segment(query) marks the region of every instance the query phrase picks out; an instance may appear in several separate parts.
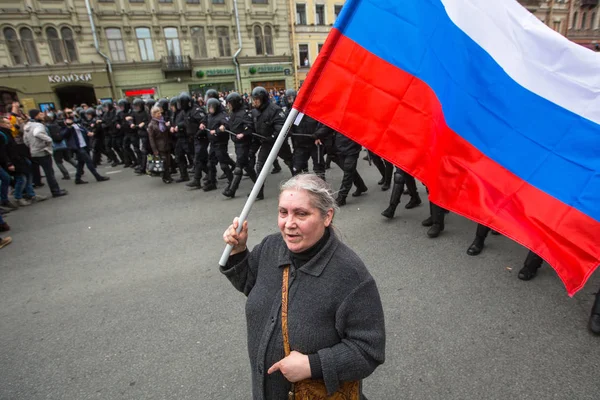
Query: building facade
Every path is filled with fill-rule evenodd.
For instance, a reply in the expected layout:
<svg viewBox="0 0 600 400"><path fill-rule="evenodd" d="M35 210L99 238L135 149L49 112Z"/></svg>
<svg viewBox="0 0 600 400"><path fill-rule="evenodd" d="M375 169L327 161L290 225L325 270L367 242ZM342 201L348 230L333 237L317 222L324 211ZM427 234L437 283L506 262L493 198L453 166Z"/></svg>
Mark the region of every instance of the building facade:
<svg viewBox="0 0 600 400"><path fill-rule="evenodd" d="M0 113L11 98L17 98L26 106L46 107L53 103L57 108L85 102L90 103L129 96L169 97L184 91L203 93L210 88L248 92L258 84L272 90L293 86L293 62L288 21L288 0L237 0L240 32L232 0L26 0L22 1L0 0Z"/></svg>
<svg viewBox="0 0 600 400"><path fill-rule="evenodd" d="M292 45L294 52L294 62L296 86L301 86L311 66L316 59L336 19L342 9L344 2L343 0L290 0L289 5L290 15L289 20L292 26Z"/></svg>

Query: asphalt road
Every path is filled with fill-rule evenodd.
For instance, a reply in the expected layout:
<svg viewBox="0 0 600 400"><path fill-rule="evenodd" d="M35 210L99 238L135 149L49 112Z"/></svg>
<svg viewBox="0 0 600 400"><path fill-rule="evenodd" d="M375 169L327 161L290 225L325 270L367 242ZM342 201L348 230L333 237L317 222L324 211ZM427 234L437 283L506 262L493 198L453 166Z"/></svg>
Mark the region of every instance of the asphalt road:
<svg viewBox="0 0 600 400"><path fill-rule="evenodd" d="M72 182L60 182L71 195L30 206L7 215L14 243L0 251L0 399L214 399L233 400L250 398L250 374L246 348L245 300L218 271L217 262L223 249L222 232L241 209L251 183L245 178L237 198L228 201L218 192L187 191L182 185L163 185L159 178L135 177L131 170L101 168L102 173L111 172L109 182L76 187ZM377 170L361 160L359 166L370 191L359 199L352 198L334 220L345 241L361 256L377 281L384 304L388 342L386 363L365 381L365 394L371 399L600 399L600 338L589 335L586 326L595 291L600 287L598 273L575 298L569 298L553 270L545 265L533 282L521 282L516 276L528 251L503 237L491 236L479 258L464 254L475 232L475 224L456 215L448 215L446 231L436 240L428 239L420 222L429 213L426 204L409 212L400 207L396 219L388 221L379 214L387 205L390 192L380 192ZM290 173L271 176L266 189L267 200L257 203L250 217L251 245L276 229L276 184ZM328 178L336 188L342 178L338 167L328 171Z"/></svg>

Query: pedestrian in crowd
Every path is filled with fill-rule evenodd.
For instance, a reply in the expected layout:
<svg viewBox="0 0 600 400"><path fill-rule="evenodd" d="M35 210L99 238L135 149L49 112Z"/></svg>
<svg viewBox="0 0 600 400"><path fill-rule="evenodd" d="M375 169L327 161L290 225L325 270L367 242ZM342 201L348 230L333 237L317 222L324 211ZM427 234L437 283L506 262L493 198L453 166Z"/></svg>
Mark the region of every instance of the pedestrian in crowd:
<svg viewBox="0 0 600 400"><path fill-rule="evenodd" d="M30 121L24 127L24 141L30 150L31 156L34 164L41 166L44 172L53 197L60 197L69 193L65 190L61 189L55 177L54 172L52 158L53 151L52 144L53 141L47 133L46 128L43 123L46 116L36 109L29 110Z"/></svg>
<svg viewBox="0 0 600 400"><path fill-rule="evenodd" d="M53 159L63 176L62 180L70 180L70 175L63 162L64 160L76 168L77 164L72 160L70 151L61 133L62 128L59 125L56 120L56 115L52 112L47 113L47 121L46 126L47 126L49 135L53 141Z"/></svg>
<svg viewBox="0 0 600 400"><path fill-rule="evenodd" d="M339 239L332 224L337 208L332 192L325 182L315 175L301 174L280 185L278 224L280 233L267 236L251 252L247 249L248 223L244 222L241 233L235 233L239 223L237 217L224 234L224 241L234 247L228 262L220 271L228 278L235 288L247 296L246 313L248 328L248 343L252 375L253 399L287 399L293 383L300 384L307 379L322 380L327 393L331 394L369 376L385 360L385 331L383 310L376 283L359 257Z"/></svg>
<svg viewBox="0 0 600 400"><path fill-rule="evenodd" d="M108 181L111 178L102 176L98 173L90 156L88 150L88 140L93 136L93 132L88 132L80 125L68 117L65 121L65 126L61 133L66 142L69 149L75 152L77 158L76 175L75 184L79 185L89 183L81 179L84 172L84 164L99 183L100 182Z"/></svg>
<svg viewBox="0 0 600 400"><path fill-rule="evenodd" d="M163 109L160 107L156 106L151 109L152 118L148 125L147 129L150 145L155 156L160 156L164 162L163 169L162 179L165 184L173 183L170 175L171 169L171 153L172 149L171 136L168 128L162 115Z"/></svg>
<svg viewBox="0 0 600 400"><path fill-rule="evenodd" d="M10 185L12 180L11 173L14 173L15 167L10 157L9 151L9 145L11 138L9 119L3 118L0 121L0 206L12 210L17 209L18 205L10 201L9 197L8 197Z"/></svg>

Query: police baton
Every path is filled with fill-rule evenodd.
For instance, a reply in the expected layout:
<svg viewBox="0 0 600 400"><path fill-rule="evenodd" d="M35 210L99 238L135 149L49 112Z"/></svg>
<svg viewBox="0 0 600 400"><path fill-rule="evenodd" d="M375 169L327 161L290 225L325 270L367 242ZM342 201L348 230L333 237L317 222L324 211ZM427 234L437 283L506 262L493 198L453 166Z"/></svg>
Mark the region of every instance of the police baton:
<svg viewBox="0 0 600 400"><path fill-rule="evenodd" d="M243 224L246 220L253 205L267 177L270 173L271 168L282 146L286 139L289 130L299 113L297 109L292 109L289 114L281 131L277 137L261 171L245 204L239 217L239 223L237 229L237 234L242 230ZM226 265L233 247L234 246L228 244L224 250L218 264L223 267ZM253 133L255 135L267 139L260 135Z"/></svg>

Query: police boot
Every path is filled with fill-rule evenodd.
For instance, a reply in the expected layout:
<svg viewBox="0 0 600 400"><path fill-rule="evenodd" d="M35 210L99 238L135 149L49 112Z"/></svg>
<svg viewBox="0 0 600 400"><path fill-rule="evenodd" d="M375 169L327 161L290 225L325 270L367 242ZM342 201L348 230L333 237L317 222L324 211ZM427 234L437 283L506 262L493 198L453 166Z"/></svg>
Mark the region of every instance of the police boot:
<svg viewBox="0 0 600 400"><path fill-rule="evenodd" d="M592 333L597 334L595 335L600 335L600 290L596 295L594 305L593 305L589 322L589 327Z"/></svg>
<svg viewBox="0 0 600 400"><path fill-rule="evenodd" d="M271 172L271 174L277 174L277 173L281 172L281 167L277 159L276 159L273 164L273 168Z"/></svg>
<svg viewBox="0 0 600 400"><path fill-rule="evenodd" d="M263 185L260 190L256 198L256 200L263 200L264 198L264 185Z"/></svg>
<svg viewBox="0 0 600 400"><path fill-rule="evenodd" d="M291 161L286 161L285 163L288 167L293 177L295 175L293 165Z"/></svg>
<svg viewBox="0 0 600 400"><path fill-rule="evenodd" d="M476 234L474 241L468 249L467 252L468 255L473 256L480 254L484 247L485 242L489 229L483 225L478 224Z"/></svg>
<svg viewBox="0 0 600 400"><path fill-rule="evenodd" d="M534 252L530 251L527 256L522 269L519 271L518 276L519 280L528 281L532 279L537 275L537 271L542 265L543 259L536 254Z"/></svg>
<svg viewBox="0 0 600 400"><path fill-rule="evenodd" d="M338 207L342 207L342 206L346 205L346 196L338 195L335 201Z"/></svg>
<svg viewBox="0 0 600 400"><path fill-rule="evenodd" d="M208 180L203 189L205 192L212 191L217 189L215 176L216 170L216 168L211 168L209 165L207 176Z"/></svg>
<svg viewBox="0 0 600 400"><path fill-rule="evenodd" d="M396 209L400 202L401 196L404 190L404 183L399 183L395 182L393 188L392 193L390 199L390 203L388 208L382 212L383 216L389 219L391 219L394 217Z"/></svg>
<svg viewBox="0 0 600 400"><path fill-rule="evenodd" d="M406 204L405 209L411 209L416 207L423 203L419 195L418 194L415 196L411 197L409 202Z"/></svg>
<svg viewBox="0 0 600 400"><path fill-rule="evenodd" d="M432 214L432 225L428 231L426 235L430 238L437 238L444 229L445 228L444 221L445 213L443 209L437 205L433 204L432 209L433 213Z"/></svg>
<svg viewBox="0 0 600 400"><path fill-rule="evenodd" d="M229 187L224 190L222 194L227 197L232 198L234 198L237 190L242 179L243 174L235 174L231 183Z"/></svg>
<svg viewBox="0 0 600 400"><path fill-rule="evenodd" d="M382 191L386 191L390 188L392 180L393 172L393 165L389 163L386 162L384 169L384 176L382 185L381 189Z"/></svg>
<svg viewBox="0 0 600 400"><path fill-rule="evenodd" d="M427 227L431 227L433 224L433 220L432 216L433 212L433 206L431 202L429 203L430 209L430 216L424 220L422 222L422 226Z"/></svg>
<svg viewBox="0 0 600 400"><path fill-rule="evenodd" d="M190 180L189 177L188 171L187 170L185 160L184 162L179 164L180 176L179 178L174 181L177 183L186 182Z"/></svg>
<svg viewBox="0 0 600 400"><path fill-rule="evenodd" d="M200 180L195 179L185 185L188 187L189 187L193 190L199 189L202 187L201 184Z"/></svg>

